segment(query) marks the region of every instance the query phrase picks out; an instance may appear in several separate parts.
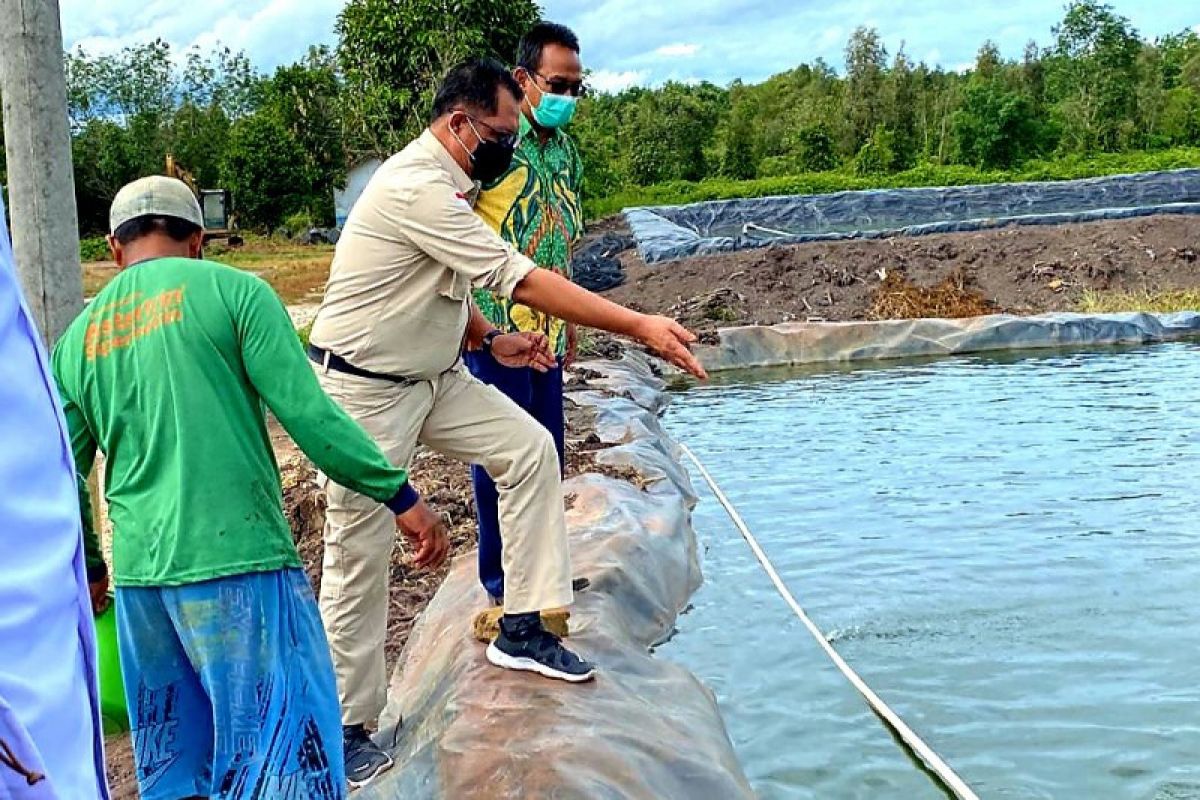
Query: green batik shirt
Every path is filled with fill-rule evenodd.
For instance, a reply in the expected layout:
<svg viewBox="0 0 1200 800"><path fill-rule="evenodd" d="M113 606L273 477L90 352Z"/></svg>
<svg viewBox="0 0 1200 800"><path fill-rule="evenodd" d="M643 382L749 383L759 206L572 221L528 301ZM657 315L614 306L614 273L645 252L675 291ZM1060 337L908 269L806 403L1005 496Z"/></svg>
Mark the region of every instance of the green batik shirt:
<svg viewBox="0 0 1200 800"><path fill-rule="evenodd" d="M505 239L541 267L555 270L570 279L572 246L583 234L583 217L581 201L582 163L574 143L563 131L555 131L544 145L523 113L520 119L520 138L511 166L505 174L483 188L475 205L475 212ZM507 333L526 331L545 333L555 354L562 358L567 349L566 325L563 321L485 290L477 290L474 301L487 319L499 329Z"/></svg>

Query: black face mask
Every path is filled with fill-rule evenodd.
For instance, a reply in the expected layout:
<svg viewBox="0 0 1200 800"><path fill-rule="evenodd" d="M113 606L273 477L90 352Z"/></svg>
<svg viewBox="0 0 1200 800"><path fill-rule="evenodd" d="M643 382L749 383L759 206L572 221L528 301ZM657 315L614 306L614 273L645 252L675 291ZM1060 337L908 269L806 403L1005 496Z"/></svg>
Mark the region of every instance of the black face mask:
<svg viewBox="0 0 1200 800"><path fill-rule="evenodd" d="M516 145L516 136L507 136L499 140L491 140L483 139L475 128L474 123L468 120L480 143L469 155L472 165L472 178L486 185L497 179L507 171L513 159Z"/></svg>

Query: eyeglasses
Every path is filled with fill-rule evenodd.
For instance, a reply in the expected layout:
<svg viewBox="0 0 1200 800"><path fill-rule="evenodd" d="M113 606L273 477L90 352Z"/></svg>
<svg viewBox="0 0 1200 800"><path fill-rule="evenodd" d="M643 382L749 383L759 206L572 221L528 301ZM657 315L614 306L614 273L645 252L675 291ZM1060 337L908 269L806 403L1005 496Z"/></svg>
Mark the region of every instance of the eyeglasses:
<svg viewBox="0 0 1200 800"><path fill-rule="evenodd" d="M531 73L547 83L550 94L561 95L568 95L576 98L586 96L588 92L588 88L583 80L575 81L570 81L560 78L548 78L540 73L536 72Z"/></svg>
<svg viewBox="0 0 1200 800"><path fill-rule="evenodd" d="M507 148L511 147L515 148L519 135L515 132L503 131L482 120L472 116L463 111L464 115L473 123L477 123L485 127L498 137L494 141ZM477 136L479 131L476 131Z"/></svg>

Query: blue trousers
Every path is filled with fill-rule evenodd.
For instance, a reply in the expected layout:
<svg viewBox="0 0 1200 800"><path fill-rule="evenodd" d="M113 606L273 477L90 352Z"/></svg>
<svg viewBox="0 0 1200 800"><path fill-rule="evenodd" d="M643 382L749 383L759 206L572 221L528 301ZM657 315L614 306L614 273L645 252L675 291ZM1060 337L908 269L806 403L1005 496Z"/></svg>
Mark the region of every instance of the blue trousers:
<svg viewBox="0 0 1200 800"><path fill-rule="evenodd" d="M509 368L498 363L490 354L483 351L469 351L465 357L465 363L472 374L482 382L495 387L512 400L552 434L559 457L560 471L564 466L563 370L559 368L542 373L530 368ZM498 493L494 483L483 468L473 465L472 474L479 533L479 573L481 582L491 597L502 598L504 594L504 576L501 561L502 545L498 513Z"/></svg>
<svg viewBox="0 0 1200 800"><path fill-rule="evenodd" d="M286 569L259 573L249 573L174 587L117 587L116 596L120 661L130 716L139 789L142 800L176 800L197 795L214 800L343 800L347 796L340 712L331 657L313 593L303 570Z"/></svg>

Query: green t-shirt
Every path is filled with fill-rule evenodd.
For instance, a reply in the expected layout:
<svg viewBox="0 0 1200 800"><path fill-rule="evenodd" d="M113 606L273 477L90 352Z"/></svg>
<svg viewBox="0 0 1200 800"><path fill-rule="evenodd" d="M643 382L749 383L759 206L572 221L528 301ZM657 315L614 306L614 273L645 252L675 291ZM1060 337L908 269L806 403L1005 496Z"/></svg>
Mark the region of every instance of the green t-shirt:
<svg viewBox="0 0 1200 800"><path fill-rule="evenodd" d="M331 480L401 511L416 501L404 470L392 466L371 438L321 390L283 304L265 282L253 275L211 262L178 258L146 260L121 272L74 321L55 347L52 361L70 431L77 470L84 476L91 470L97 445L106 455L106 491L113 528L114 583L119 586L171 586L238 574L301 566L282 508L281 483L264 416L268 407L299 446ZM98 557L85 482L79 481L90 564Z"/></svg>

